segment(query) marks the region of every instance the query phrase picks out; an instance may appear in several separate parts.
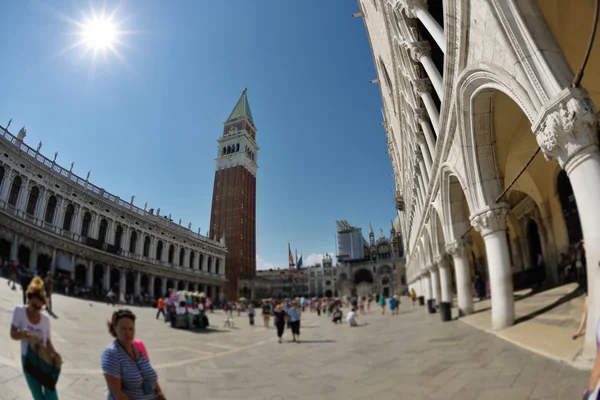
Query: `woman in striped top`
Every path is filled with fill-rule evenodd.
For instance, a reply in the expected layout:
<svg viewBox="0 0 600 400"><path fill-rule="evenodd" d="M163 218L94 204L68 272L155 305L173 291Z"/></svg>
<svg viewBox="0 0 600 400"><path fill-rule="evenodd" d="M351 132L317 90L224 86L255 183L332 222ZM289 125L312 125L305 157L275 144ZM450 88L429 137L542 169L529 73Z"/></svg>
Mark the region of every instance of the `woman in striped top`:
<svg viewBox="0 0 600 400"><path fill-rule="evenodd" d="M107 346L102 355L102 368L106 380L109 400L120 400L124 399L133 400L166 400L157 381L158 377L151 365L143 346L134 342L135 330L135 316L129 309L121 309L113 313L111 321L107 323L110 333L116 339Z"/></svg>

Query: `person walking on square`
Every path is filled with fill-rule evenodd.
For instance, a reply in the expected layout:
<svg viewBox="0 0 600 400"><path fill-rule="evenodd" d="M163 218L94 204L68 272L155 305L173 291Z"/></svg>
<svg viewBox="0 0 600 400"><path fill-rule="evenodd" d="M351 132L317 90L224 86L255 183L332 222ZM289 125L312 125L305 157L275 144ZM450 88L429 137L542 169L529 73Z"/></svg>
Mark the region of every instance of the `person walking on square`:
<svg viewBox="0 0 600 400"><path fill-rule="evenodd" d="M151 364L145 347L142 341L135 340L135 324L136 316L128 309L121 309L113 312L111 320L107 322L109 332L114 339L104 350L101 357L101 365L107 385L108 396L109 400L127 399L132 400L166 400L158 381L158 375Z"/></svg>
<svg viewBox="0 0 600 400"><path fill-rule="evenodd" d="M416 293L413 287L412 289L411 287L409 295L413 306L414 308L416 301Z"/></svg>
<svg viewBox="0 0 600 400"><path fill-rule="evenodd" d="M381 307L382 315L385 314L386 304L386 300L385 296L381 295L380 297L379 295L379 303Z"/></svg>
<svg viewBox="0 0 600 400"><path fill-rule="evenodd" d="M392 315L396 315L397 306L398 306L396 298L396 296L392 296L389 300L389 304L390 314Z"/></svg>
<svg viewBox="0 0 600 400"><path fill-rule="evenodd" d="M28 304L23 306L16 306L13 312L10 330L10 337L14 340L21 342L21 357L23 372L33 400L58 400L56 385L62 362L61 358L54 348L51 339L50 321L46 315L42 314L41 310L46 303L46 294L44 288L44 283L41 278L37 277L31 281L26 290ZM37 347L36 343L42 345Z"/></svg>
<svg viewBox="0 0 600 400"><path fill-rule="evenodd" d="M283 308L279 303L275 308L274 313L273 311L274 317L274 324L276 328L277 332L277 336L280 344L281 342L282 344L282 337L285 329L286 319L286 314Z"/></svg>
<svg viewBox="0 0 600 400"><path fill-rule="evenodd" d="M255 311L254 307L252 303L250 303L248 307L248 312L249 322L251 326L254 326Z"/></svg>
<svg viewBox="0 0 600 400"><path fill-rule="evenodd" d="M291 308L288 312L288 323L292 332L293 341L299 343L300 343L300 329L301 311L299 308L298 302L294 301Z"/></svg>
<svg viewBox="0 0 600 400"><path fill-rule="evenodd" d="M270 320L271 308L267 301L263 301L262 306L262 314L264 326L264 327L268 329Z"/></svg>
<svg viewBox="0 0 600 400"><path fill-rule="evenodd" d="M160 314L162 314L164 319L166 319L166 316L164 308L165 306L164 301L162 297L160 297L157 302L157 306L158 310L157 309L156 319L158 319Z"/></svg>

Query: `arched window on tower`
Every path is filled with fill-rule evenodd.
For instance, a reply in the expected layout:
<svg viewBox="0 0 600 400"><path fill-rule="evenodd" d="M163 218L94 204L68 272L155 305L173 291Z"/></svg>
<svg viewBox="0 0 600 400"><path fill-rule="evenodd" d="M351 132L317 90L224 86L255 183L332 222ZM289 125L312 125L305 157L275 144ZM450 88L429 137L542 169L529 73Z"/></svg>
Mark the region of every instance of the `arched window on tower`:
<svg viewBox="0 0 600 400"><path fill-rule="evenodd" d="M84 237L88 237L89 232L89 228L91 221L91 214L87 211L84 215L82 222L81 231L81 236Z"/></svg>
<svg viewBox="0 0 600 400"><path fill-rule="evenodd" d="M45 222L49 224L52 224L54 219L55 209L56 211L57 200L56 198L53 194L49 199L47 204L45 216Z"/></svg>
<svg viewBox="0 0 600 400"><path fill-rule="evenodd" d="M222 155L225 155L226 153L226 147L223 147L222 151Z"/></svg>
<svg viewBox="0 0 600 400"><path fill-rule="evenodd" d="M0 188L1 186L4 181L5 170L4 167L0 166Z"/></svg>
<svg viewBox="0 0 600 400"><path fill-rule="evenodd" d="M9 205L14 206L16 206L22 182L21 178L18 176L13 179L8 201Z"/></svg>
<svg viewBox="0 0 600 400"><path fill-rule="evenodd" d="M180 249L179 260L179 266L183 266L184 264L185 253L185 249L183 248Z"/></svg>
<svg viewBox="0 0 600 400"><path fill-rule="evenodd" d="M115 232L114 245L119 249L121 248L121 244L123 235L123 227L120 225L118 225Z"/></svg>
<svg viewBox="0 0 600 400"><path fill-rule="evenodd" d="M39 190L37 186L34 186L30 191L29 197L26 210L26 213L32 216L34 216L39 196Z"/></svg>
<svg viewBox="0 0 600 400"><path fill-rule="evenodd" d="M220 271L220 262L219 258L216 258L215 263L215 274L219 275Z"/></svg>
<svg viewBox="0 0 600 400"><path fill-rule="evenodd" d="M195 253L192 249L190 252L189 262L188 266L189 268L193 268L194 266L195 257Z"/></svg>
<svg viewBox="0 0 600 400"><path fill-rule="evenodd" d="M106 219L103 218L100 223L99 231L98 236L98 240L103 243L105 242L108 224Z"/></svg>
<svg viewBox="0 0 600 400"><path fill-rule="evenodd" d="M69 232L71 231L71 226L74 213L74 207L72 204L68 204L68 205L65 211L65 215L64 217L62 230Z"/></svg>
<svg viewBox="0 0 600 400"><path fill-rule="evenodd" d="M240 144L238 142L236 145L236 152L239 152L240 148Z"/></svg>

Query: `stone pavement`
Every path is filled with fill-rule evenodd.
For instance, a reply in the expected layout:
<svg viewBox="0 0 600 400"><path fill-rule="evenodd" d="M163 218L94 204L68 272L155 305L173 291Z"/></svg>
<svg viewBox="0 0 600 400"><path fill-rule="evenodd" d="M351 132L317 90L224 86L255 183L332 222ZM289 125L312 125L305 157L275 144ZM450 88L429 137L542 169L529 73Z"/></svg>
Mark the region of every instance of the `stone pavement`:
<svg viewBox="0 0 600 400"><path fill-rule="evenodd" d="M427 315L424 307L413 307L403 300L401 316L381 315L374 310L368 315L358 317L362 326L351 328L345 324L336 326L324 317L309 313L303 315L302 344L291 343L288 331L284 344L277 344L275 330L260 326L250 327L246 317L235 318L235 329L222 329L224 314L217 312L210 316L214 328L204 332L174 330L154 318L155 310L134 308L138 316L137 337L144 340L153 364L158 370L162 387L170 400L199 399L252 399L279 400L306 399L454 399L458 400L481 399L579 399L589 374L529 352L458 321L441 323L438 315ZM114 308L103 304L54 295L57 319L50 318L55 345L66 361L58 386L60 399L105 399L103 377L99 368L100 352L111 341L104 324ZM0 399L30 399L18 362L19 344L8 337L12 307L20 300L20 294L8 290L4 280L0 280L0 325L6 327L0 337Z"/></svg>

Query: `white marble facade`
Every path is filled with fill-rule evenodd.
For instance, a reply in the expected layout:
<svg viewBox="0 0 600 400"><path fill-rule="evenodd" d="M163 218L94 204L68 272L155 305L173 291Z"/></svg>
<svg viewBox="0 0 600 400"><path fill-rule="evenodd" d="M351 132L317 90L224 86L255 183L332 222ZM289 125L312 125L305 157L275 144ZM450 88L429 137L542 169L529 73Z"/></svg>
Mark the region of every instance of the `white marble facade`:
<svg viewBox="0 0 600 400"><path fill-rule="evenodd" d="M137 295L147 293L152 296L158 296L173 288L204 292L216 299L220 298L225 280L225 245L192 231L191 224L186 227L153 210L134 205L135 199L125 200L93 185L89 180L89 174L85 179L74 174L72 168L66 169L41 154L41 143L37 150L27 146L23 141L26 132L23 128L16 137L0 126L0 257L4 260L19 260L20 264L34 271L70 276L78 285L94 288L96 293L102 293L110 288Z"/></svg>
<svg viewBox="0 0 600 400"><path fill-rule="evenodd" d="M594 354L594 325L600 318L600 270L600 215L595 206L600 198L600 157L594 96L598 93L594 65L588 65L584 81L574 83L574 73L584 56L592 18L570 21L570 30L556 28L565 20L577 13L582 1L489 0L358 0L360 10L355 16L363 19L372 50L382 97L384 125L395 176L396 203L405 245L409 286L428 299L450 301L455 294L461 311L467 314L473 312L472 286L473 258L484 260L492 298L492 324L495 330L514 324L513 277L517 263L535 262L527 241L513 232L522 228L524 219L535 222L539 232L538 256L543 258L549 281L560 282L557 262L560 253L569 244L567 216L563 216L558 202L557 175L566 172L581 220L581 232L586 243L587 277L590 305L585 353ZM511 203L511 192L518 192L523 201ZM581 43L576 54L569 51L573 43ZM522 169L526 169L513 186L512 181ZM595 49L591 59L600 53ZM533 153L539 145L539 156Z"/></svg>

